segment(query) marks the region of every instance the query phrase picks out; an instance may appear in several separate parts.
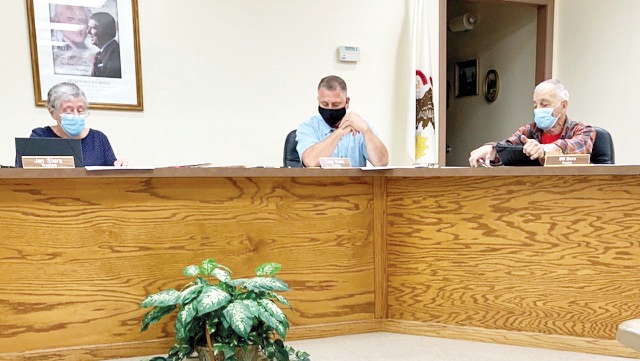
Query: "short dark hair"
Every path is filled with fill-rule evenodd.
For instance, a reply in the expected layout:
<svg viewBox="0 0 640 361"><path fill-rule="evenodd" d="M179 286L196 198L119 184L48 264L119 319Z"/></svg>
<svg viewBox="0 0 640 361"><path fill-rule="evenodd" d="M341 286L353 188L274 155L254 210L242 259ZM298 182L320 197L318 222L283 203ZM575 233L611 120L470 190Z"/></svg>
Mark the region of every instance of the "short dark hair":
<svg viewBox="0 0 640 361"><path fill-rule="evenodd" d="M101 38L106 39L110 39L115 38L117 31L116 22L114 18L111 14L104 12L98 12L91 15L91 19L95 20L98 25L98 34Z"/></svg>
<svg viewBox="0 0 640 361"><path fill-rule="evenodd" d="M321 88L331 91L338 89L346 93L347 91L347 87L346 82L340 77L332 75L322 78L318 86L318 91Z"/></svg>

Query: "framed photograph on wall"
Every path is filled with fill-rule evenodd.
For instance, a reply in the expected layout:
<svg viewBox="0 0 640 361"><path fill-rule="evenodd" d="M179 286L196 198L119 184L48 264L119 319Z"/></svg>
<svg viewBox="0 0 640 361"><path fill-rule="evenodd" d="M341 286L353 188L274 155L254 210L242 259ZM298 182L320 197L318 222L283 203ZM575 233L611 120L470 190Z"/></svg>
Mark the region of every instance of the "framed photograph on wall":
<svg viewBox="0 0 640 361"><path fill-rule="evenodd" d="M45 106L49 89L54 85L61 82L74 82L85 92L92 109L143 110L142 83L140 61L138 26L137 0L26 0L31 53L35 100L36 106Z"/></svg>
<svg viewBox="0 0 640 361"><path fill-rule="evenodd" d="M484 83L483 89L484 95L486 101L491 103L496 101L499 94L499 76L497 70L491 69L486 73Z"/></svg>
<svg viewBox="0 0 640 361"><path fill-rule="evenodd" d="M478 59L474 59L456 63L454 71L455 79L454 78L455 90L455 96L460 97L478 95L479 91L478 72Z"/></svg>

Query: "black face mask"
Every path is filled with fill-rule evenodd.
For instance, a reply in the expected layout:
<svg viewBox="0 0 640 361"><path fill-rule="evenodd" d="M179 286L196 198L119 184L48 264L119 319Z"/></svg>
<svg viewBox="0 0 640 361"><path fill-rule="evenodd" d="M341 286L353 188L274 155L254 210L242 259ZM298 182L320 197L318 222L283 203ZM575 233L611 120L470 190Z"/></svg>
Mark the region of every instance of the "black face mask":
<svg viewBox="0 0 640 361"><path fill-rule="evenodd" d="M326 109L319 106L318 109L319 113L328 125L333 128L343 119L346 114L346 107L339 109Z"/></svg>

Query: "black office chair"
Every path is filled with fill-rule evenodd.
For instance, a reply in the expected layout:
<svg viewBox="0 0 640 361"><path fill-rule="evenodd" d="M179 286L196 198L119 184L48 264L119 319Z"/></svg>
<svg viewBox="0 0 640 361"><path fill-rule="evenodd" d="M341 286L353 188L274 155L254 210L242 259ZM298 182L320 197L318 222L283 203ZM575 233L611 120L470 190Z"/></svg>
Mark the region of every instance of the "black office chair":
<svg viewBox="0 0 640 361"><path fill-rule="evenodd" d="M297 131L293 129L287 136L285 140L284 146L283 159L283 166L289 168L302 168L303 166L296 148L297 146L296 135Z"/></svg>
<svg viewBox="0 0 640 361"><path fill-rule="evenodd" d="M593 128L596 130L596 136L594 141L592 150L591 155L591 164L615 164L615 157L614 146L612 138L609 132L602 128L594 126Z"/></svg>

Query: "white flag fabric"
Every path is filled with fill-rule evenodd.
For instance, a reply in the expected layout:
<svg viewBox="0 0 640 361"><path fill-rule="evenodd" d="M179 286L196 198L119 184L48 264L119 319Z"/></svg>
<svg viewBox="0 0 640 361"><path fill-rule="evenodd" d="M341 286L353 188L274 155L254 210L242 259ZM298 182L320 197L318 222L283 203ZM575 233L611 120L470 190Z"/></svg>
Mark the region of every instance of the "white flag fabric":
<svg viewBox="0 0 640 361"><path fill-rule="evenodd" d="M431 68L431 52L429 36L429 28L426 0L415 0L411 36L411 66L408 113L406 136L406 150L415 164L438 165L437 131L433 100L433 91L434 87Z"/></svg>

